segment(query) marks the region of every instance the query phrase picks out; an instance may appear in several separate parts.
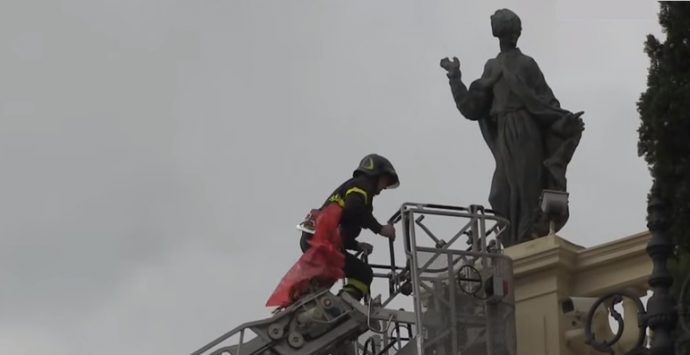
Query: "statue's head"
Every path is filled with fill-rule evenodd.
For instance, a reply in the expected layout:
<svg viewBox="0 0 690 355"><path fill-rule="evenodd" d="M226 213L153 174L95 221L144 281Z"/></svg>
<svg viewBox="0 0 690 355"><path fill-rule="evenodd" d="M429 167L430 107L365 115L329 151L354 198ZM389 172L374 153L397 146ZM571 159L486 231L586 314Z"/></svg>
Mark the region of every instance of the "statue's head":
<svg viewBox="0 0 690 355"><path fill-rule="evenodd" d="M491 16L492 36L499 38L500 41L513 47L517 46L517 41L521 33L522 28L520 18L512 11L508 9L499 9Z"/></svg>

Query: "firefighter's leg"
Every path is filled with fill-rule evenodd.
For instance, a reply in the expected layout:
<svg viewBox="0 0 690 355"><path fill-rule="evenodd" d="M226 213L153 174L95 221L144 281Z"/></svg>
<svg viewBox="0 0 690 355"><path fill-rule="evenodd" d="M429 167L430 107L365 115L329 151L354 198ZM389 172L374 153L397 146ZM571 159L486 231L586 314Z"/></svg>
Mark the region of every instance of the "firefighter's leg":
<svg viewBox="0 0 690 355"><path fill-rule="evenodd" d="M373 280L373 272L370 266L354 256L346 252L345 255L345 266L344 271L348 281L343 289L344 292L348 292L350 295L359 300L365 295L369 293L369 288Z"/></svg>

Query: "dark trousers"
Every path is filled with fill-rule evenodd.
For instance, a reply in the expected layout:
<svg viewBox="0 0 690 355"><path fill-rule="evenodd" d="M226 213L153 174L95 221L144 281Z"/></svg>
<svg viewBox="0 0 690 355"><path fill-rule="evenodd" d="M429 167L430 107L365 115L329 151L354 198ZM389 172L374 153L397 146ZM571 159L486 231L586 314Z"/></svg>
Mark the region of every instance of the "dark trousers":
<svg viewBox="0 0 690 355"><path fill-rule="evenodd" d="M344 272L346 277L350 279L355 279L364 283L369 287L373 280L373 269L367 264L353 255L344 250L342 251L345 256ZM311 239L312 234L303 233L300 242L300 247L303 253L310 248L309 240Z"/></svg>

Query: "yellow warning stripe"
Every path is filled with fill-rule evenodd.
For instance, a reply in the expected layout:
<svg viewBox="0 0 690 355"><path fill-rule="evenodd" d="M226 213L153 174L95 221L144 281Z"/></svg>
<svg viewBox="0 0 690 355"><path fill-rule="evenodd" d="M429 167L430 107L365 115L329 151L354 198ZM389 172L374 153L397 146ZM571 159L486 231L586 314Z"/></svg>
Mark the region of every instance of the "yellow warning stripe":
<svg viewBox="0 0 690 355"><path fill-rule="evenodd" d="M341 208L344 208L345 206L345 202L343 198L341 198L339 194L333 194L328 200L329 202L333 202L338 204Z"/></svg>
<svg viewBox="0 0 690 355"><path fill-rule="evenodd" d="M353 187L346 191L345 197L351 193L358 193L364 196L365 205L368 204L368 195L366 191L357 187Z"/></svg>
<svg viewBox="0 0 690 355"><path fill-rule="evenodd" d="M364 295L368 294L369 290L369 288L367 284L359 280L353 278L349 278L347 282L347 285L349 285L355 288L360 291Z"/></svg>

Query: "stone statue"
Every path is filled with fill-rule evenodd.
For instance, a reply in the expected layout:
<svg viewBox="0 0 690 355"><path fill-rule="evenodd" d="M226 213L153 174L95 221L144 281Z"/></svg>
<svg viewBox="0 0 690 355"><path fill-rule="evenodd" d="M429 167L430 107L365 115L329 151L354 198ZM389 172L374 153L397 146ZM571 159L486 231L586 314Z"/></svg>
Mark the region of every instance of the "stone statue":
<svg viewBox="0 0 690 355"><path fill-rule="evenodd" d="M539 203L543 190L566 191L566 169L579 142L584 126L581 116L583 112L572 113L561 108L534 59L522 53L516 46L522 29L520 19L512 10L500 9L491 16L492 34L499 39L500 53L486 62L481 78L472 82L468 90L461 80L460 61L455 57L442 59L440 64L447 72L454 100L461 114L468 119L478 122L483 136L495 159L495 169L492 181L489 201L494 211L510 220L511 224L509 233L504 233L502 242L505 247L545 235L549 232L549 225L541 215ZM560 229L567 219L567 211L565 220L561 220L556 228Z"/></svg>

